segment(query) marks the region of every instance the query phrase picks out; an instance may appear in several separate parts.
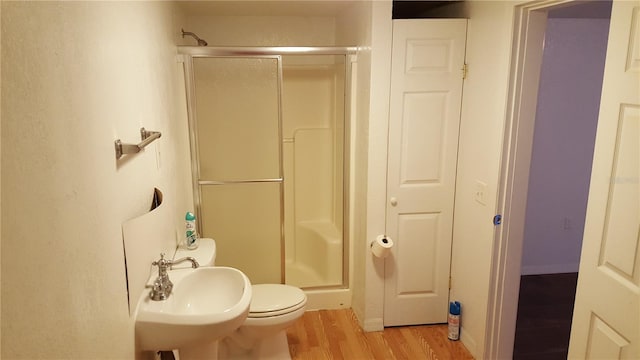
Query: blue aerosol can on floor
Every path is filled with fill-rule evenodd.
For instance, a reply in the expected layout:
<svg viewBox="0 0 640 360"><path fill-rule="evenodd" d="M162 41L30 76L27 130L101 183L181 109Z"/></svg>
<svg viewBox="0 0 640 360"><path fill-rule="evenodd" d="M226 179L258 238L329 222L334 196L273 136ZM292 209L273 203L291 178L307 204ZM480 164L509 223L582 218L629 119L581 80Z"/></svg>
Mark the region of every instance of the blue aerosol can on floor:
<svg viewBox="0 0 640 360"><path fill-rule="evenodd" d="M461 306L458 301L453 301L455 302L450 302L449 308L448 319L448 339L453 340L459 340L460 336L460 324Z"/></svg>

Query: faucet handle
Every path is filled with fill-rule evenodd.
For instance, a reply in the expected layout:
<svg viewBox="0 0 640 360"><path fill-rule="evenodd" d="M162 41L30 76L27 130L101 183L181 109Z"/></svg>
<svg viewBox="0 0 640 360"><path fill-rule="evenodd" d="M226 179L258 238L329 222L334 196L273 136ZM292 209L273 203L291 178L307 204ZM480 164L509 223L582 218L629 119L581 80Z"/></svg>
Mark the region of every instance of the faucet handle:
<svg viewBox="0 0 640 360"><path fill-rule="evenodd" d="M172 261L164 258L165 254L166 253L160 253L160 259L152 262L153 267L154 266L158 266L160 270L166 270L172 263Z"/></svg>
<svg viewBox="0 0 640 360"><path fill-rule="evenodd" d="M149 295L152 300L157 301L162 300L166 300L171 293L172 292L173 284L170 280L167 273L167 269L172 265L172 261L164 258L165 253L160 253L160 259L152 262L152 266L158 266L158 276L155 280Z"/></svg>

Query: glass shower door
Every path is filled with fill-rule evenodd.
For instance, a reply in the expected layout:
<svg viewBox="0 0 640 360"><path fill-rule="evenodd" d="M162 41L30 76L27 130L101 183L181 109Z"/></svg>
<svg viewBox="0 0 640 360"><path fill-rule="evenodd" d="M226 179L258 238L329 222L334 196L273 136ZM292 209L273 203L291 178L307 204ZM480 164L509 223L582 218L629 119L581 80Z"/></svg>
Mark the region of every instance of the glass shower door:
<svg viewBox="0 0 640 360"><path fill-rule="evenodd" d="M192 142L197 160L197 184L195 196L198 208L201 236L215 239L217 246L216 265L235 267L244 272L253 283L283 283L283 199L281 153L281 108L280 101L281 69L280 56L256 57L197 57L192 59L195 99L192 123Z"/></svg>

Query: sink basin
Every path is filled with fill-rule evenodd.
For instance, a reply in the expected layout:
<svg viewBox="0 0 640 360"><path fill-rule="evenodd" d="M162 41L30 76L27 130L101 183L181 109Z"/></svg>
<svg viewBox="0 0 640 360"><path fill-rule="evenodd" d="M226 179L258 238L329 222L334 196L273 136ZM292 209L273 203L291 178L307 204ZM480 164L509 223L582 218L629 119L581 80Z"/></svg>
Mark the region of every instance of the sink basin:
<svg viewBox="0 0 640 360"><path fill-rule="evenodd" d="M174 285L172 293L167 300L159 301L151 300L146 290L139 302L136 317L136 335L140 350L186 350L206 346L229 334L242 325L248 315L251 298L251 284L245 274L235 268L225 267L200 267L196 269L182 269L169 271L169 277Z"/></svg>

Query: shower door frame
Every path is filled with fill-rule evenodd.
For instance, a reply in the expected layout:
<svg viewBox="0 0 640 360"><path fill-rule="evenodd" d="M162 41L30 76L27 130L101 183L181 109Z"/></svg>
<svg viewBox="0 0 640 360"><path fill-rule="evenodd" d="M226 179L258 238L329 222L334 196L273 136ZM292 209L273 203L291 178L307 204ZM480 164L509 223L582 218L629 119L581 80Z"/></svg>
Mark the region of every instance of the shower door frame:
<svg viewBox="0 0 640 360"><path fill-rule="evenodd" d="M178 53L182 58L184 68L187 109L189 128L190 147L194 204L197 218L201 219L201 186L212 186L230 184L267 183L279 183L280 203L280 281L284 284L286 279L285 258L285 209L284 186L283 147L282 120L282 90L283 76L282 55L345 55L345 100L349 96L351 88L351 65L357 52L357 47L227 47L177 46ZM279 140L278 150L279 154L279 178L226 181L208 180L199 180L200 173L198 149L197 122L193 58L241 58L276 59L277 63L278 134ZM342 231L343 245L342 274L342 288L349 287L349 248L346 244L345 238L351 240L346 229L350 229L348 211L347 213L349 197L343 197L343 227ZM349 170L345 169L343 180L343 194L349 186L350 181ZM351 126L346 126L343 141L346 146L350 135ZM202 220L197 223L197 233L202 234ZM309 289L324 288L336 288L335 284L329 286L315 287ZM345 101L345 124L347 124L347 102ZM351 152L350 147L344 146L344 151ZM343 154L343 159L347 158L347 154ZM343 161L343 168L348 162Z"/></svg>

